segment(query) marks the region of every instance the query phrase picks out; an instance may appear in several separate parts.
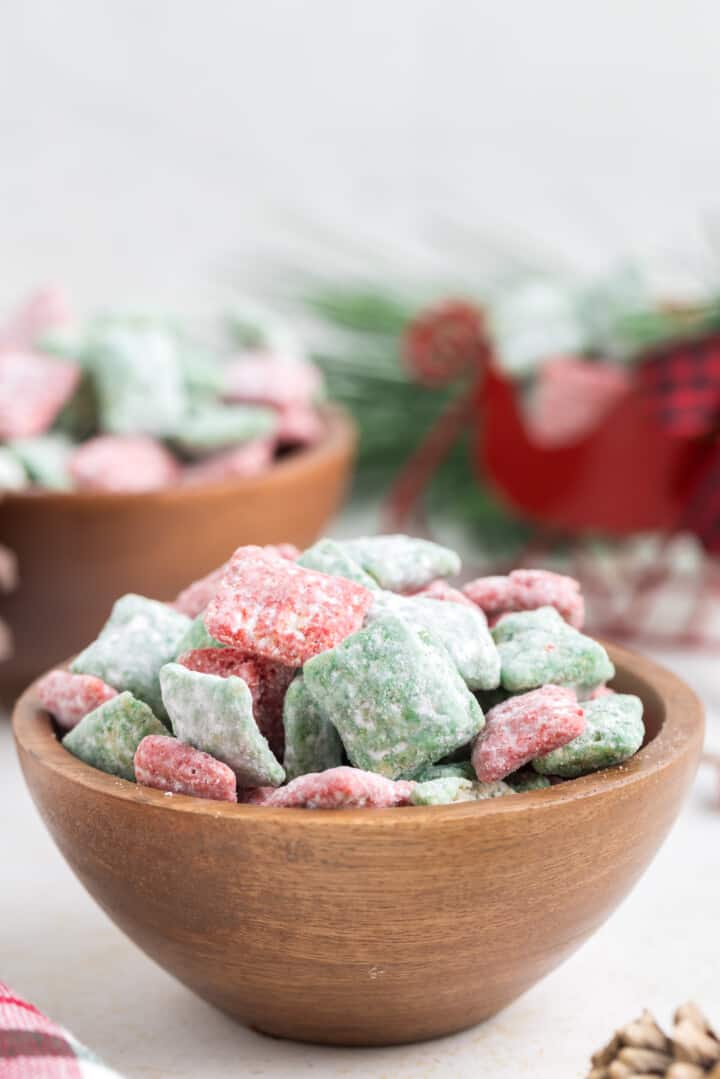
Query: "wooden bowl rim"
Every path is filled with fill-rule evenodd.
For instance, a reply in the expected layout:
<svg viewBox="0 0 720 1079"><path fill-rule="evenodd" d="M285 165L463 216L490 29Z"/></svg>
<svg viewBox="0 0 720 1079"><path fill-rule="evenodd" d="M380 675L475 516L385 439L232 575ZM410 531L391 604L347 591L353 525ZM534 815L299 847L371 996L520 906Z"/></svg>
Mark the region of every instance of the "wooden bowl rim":
<svg viewBox="0 0 720 1079"><path fill-rule="evenodd" d="M312 446L301 448L273 463L271 467L258 475L208 483L168 486L154 490L135 492L118 492L68 490L63 491L34 488L5 492L3 506L8 509L20 503L45 503L51 507L56 504L83 506L96 503L121 502L140 504L151 500L162 503L170 504L200 495L247 494L281 480L291 479L294 473L303 473L325 459L334 457L353 446L356 438L355 424L347 410L339 404L332 402L319 405L318 410L324 423L325 431L323 438Z"/></svg>
<svg viewBox="0 0 720 1079"><path fill-rule="evenodd" d="M672 672L631 650L605 643L611 657L618 669L632 672L654 690L663 709L658 733L629 762L515 798L511 797L445 806L393 808L391 812L379 809L345 809L302 812L301 820L310 828L335 827L342 821L367 828L428 825L432 821L474 819L508 814L548 810L580 800L619 791L673 767L682 759L699 753L704 731L704 708L694 691ZM13 713L13 726L16 745L63 780L123 802L147 805L171 813L189 813L226 821L287 822L293 810L205 800L183 795L171 795L109 775L80 761L63 748L56 735L49 715L35 702L34 683L20 696Z"/></svg>

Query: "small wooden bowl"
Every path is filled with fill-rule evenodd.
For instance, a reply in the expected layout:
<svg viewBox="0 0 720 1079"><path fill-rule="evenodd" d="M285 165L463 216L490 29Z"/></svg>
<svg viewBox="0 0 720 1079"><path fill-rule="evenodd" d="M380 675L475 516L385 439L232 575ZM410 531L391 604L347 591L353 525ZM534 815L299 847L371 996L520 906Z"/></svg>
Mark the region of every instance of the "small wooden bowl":
<svg viewBox="0 0 720 1079"><path fill-rule="evenodd" d="M118 596L131 591L162 599L172 598L181 588L221 564L238 545L292 542L303 548L315 540L338 507L348 482L356 441L354 425L343 409L325 407L326 435L318 445L285 457L261 476L210 485L172 488L141 494L113 494L70 492L10 493L0 504L0 540L18 556L20 585L13 593L0 596L0 617L10 625L14 639L14 657L0 665L0 703L11 704L17 694L42 671L93 640Z"/></svg>
<svg viewBox="0 0 720 1079"><path fill-rule="evenodd" d="M618 671L615 686L643 697L649 741L637 756L625 765L538 792L478 803L441 807L345 811L275 810L167 795L105 775L72 758L58 743L49 716L38 708L31 687L18 702L14 716L16 745L29 789L55 841L75 873L116 924L152 958L206 1000L255 1028L272 1035L329 1044L377 1045L421 1040L467 1028L502 1009L578 948L620 902L648 864L670 828L694 774L703 741L702 706L691 690L671 673L621 648L609 647Z"/></svg>

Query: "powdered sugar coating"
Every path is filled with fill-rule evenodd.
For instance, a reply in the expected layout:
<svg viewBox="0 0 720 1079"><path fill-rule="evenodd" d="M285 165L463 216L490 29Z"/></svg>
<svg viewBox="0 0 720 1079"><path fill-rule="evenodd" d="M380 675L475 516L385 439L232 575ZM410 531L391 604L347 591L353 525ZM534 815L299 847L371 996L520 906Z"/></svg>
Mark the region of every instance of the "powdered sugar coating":
<svg viewBox="0 0 720 1079"><path fill-rule="evenodd" d="M122 692L87 714L63 737L62 744L67 750L86 763L105 772L131 781L135 781L134 756L138 745L147 735L167 733L164 726L145 703L136 699L130 692Z"/></svg>
<svg viewBox="0 0 720 1079"><path fill-rule="evenodd" d="M283 762L287 778L291 780L303 774L319 772L342 765L344 758L344 749L340 738L334 726L320 709L307 689L302 675L298 675L291 684L284 699L283 714L285 737L285 746Z"/></svg>
<svg viewBox="0 0 720 1079"><path fill-rule="evenodd" d="M533 768L539 773L571 778L604 768L614 766L632 757L641 747L644 737L643 708L642 701L634 695L614 693L583 703L586 722L585 730L572 741L548 754L533 761Z"/></svg>
<svg viewBox="0 0 720 1079"><path fill-rule="evenodd" d="M270 792L254 792L248 799L249 803L275 808L340 809L345 808L387 808L395 806L407 805L414 785L411 781L394 781L377 774L356 768L341 766L317 773L305 774L293 780L285 786Z"/></svg>
<svg viewBox="0 0 720 1079"><path fill-rule="evenodd" d="M192 671L175 662L162 667L160 678L164 703L171 720L174 733L178 739L200 749L228 765L235 772L239 786L278 785L284 781L284 770L272 753L254 718L252 696L248 685L238 676L221 677Z"/></svg>
<svg viewBox="0 0 720 1079"><path fill-rule="evenodd" d="M584 714L572 690L555 685L545 685L534 691L510 698L487 713L485 727L474 744L472 755L472 763L478 778L482 783L503 779L534 759L570 742L583 732L585 724Z"/></svg>
<svg viewBox="0 0 720 1079"><path fill-rule="evenodd" d="M398 592L409 592L416 591L436 578L456 575L461 570L461 561L456 552L427 540L405 535L382 535L341 541L341 546L382 588Z"/></svg>
<svg viewBox="0 0 720 1079"><path fill-rule="evenodd" d="M322 538L302 553L297 560L299 566L334 576L342 577L362 585L372 591L378 591L379 587L373 578L363 570L361 566L348 554L340 543L328 538Z"/></svg>
<svg viewBox="0 0 720 1079"><path fill-rule="evenodd" d="M191 670L223 677L241 677L250 690L253 700L253 714L261 732L268 741L274 754L281 758L284 750L283 705L286 691L295 674L295 669L258 657L250 656L240 650L230 647L207 647L189 651L179 656L177 662Z"/></svg>
<svg viewBox="0 0 720 1079"><path fill-rule="evenodd" d="M34 485L53 490L65 490L71 487L71 479L68 466L73 449L73 444L67 436L59 432L50 433L14 440L10 444L11 451L21 463Z"/></svg>
<svg viewBox="0 0 720 1079"><path fill-rule="evenodd" d="M163 719L166 715L160 690L159 673L162 666L176 657L178 642L191 625L189 619L164 604L133 594L129 594L116 601L109 618L96 640L75 658L70 669L75 673L96 675L118 691L128 690L145 702Z"/></svg>
<svg viewBox="0 0 720 1079"><path fill-rule="evenodd" d="M584 602L578 582L573 578L546 570L528 569L513 570L508 576L492 576L480 578L468 583L463 589L463 593L483 610L494 622L502 614L515 611L532 610L545 606L553 606L568 623L578 629L582 628L584 621Z"/></svg>
<svg viewBox="0 0 720 1079"><path fill-rule="evenodd" d="M193 618L204 612L217 591L230 565L228 560L205 576L193 582L180 592L175 599L173 605L175 609ZM266 545L263 550L290 561L297 561L301 552L294 544L282 543L275 545Z"/></svg>
<svg viewBox="0 0 720 1079"><path fill-rule="evenodd" d="M476 606L453 603L441 603L421 595L403 596L384 591L377 594L367 620L372 620L387 612L397 615L416 628L428 630L434 634L447 650L464 681L472 690L495 689L500 683L500 657L489 631L485 615Z"/></svg>
<svg viewBox="0 0 720 1079"><path fill-rule="evenodd" d="M47 710L64 729L70 730L87 714L106 701L116 696L118 691L93 675L74 674L67 670L57 669L49 672L37 683L36 690L38 698L43 708Z"/></svg>
<svg viewBox="0 0 720 1079"><path fill-rule="evenodd" d="M306 662L303 674L308 689L323 714L332 719L353 765L393 778L411 774L469 742L483 726L484 720L479 705L462 680L442 643L424 630L416 630L397 615L384 614L334 648Z"/></svg>
<svg viewBox="0 0 720 1079"><path fill-rule="evenodd" d="M604 648L597 642L568 625L553 607L542 607L532 611L525 611L504 615L491 631L501 656L501 684L508 691L517 692L552 683L557 685L591 688L613 677L614 669Z"/></svg>
<svg viewBox="0 0 720 1079"><path fill-rule="evenodd" d="M276 660L290 667L298 667L311 657L332 647L359 628L372 601L372 593L362 586L348 580L308 570L259 547L248 546L237 549L205 616L205 626L214 638L253 654Z"/></svg>
<svg viewBox="0 0 720 1079"><path fill-rule="evenodd" d="M156 490L176 482L180 476L179 465L163 445L149 436L131 436L101 435L83 442L71 455L68 464L68 470L78 489L111 492L140 492Z"/></svg>
<svg viewBox="0 0 720 1079"><path fill-rule="evenodd" d="M235 774L228 766L205 753L168 736L151 735L144 738L137 747L134 758L134 768L137 783L162 791L208 799L233 802L237 801L237 786Z"/></svg>
<svg viewBox="0 0 720 1079"><path fill-rule="evenodd" d="M78 384L81 372L79 365L71 361L43 356L32 352L7 351L0 353L0 440L29 437L43 433L50 427L60 410L72 395Z"/></svg>

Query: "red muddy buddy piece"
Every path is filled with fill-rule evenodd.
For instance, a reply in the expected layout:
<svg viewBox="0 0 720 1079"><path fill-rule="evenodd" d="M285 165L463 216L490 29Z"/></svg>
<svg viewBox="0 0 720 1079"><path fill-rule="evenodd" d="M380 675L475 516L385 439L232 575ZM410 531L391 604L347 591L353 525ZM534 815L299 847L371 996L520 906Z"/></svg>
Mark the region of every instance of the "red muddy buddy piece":
<svg viewBox="0 0 720 1079"><path fill-rule="evenodd" d="M235 774L228 766L205 753L168 736L148 735L140 742L134 755L134 767L136 779L139 784L175 794L183 794L208 799L235 802L237 798Z"/></svg>

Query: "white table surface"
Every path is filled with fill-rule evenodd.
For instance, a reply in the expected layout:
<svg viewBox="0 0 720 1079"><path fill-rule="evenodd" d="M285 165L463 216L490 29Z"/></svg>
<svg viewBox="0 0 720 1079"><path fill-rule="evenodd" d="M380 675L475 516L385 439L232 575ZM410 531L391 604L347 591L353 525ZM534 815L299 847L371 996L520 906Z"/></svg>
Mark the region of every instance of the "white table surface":
<svg viewBox="0 0 720 1079"><path fill-rule="evenodd" d="M3 823L0 856L0 977L68 1027L129 1079L235 1079L239 1076L285 1077L302 1075L351 1079L410 1079L531 1076L536 1079L584 1076L589 1055L617 1025L648 1006L665 1022L673 1006L692 995L720 1022L719 952L717 930L720 907L720 809L712 806L715 789L711 770L702 770L688 803L660 854L630 897L595 936L569 961L494 1020L460 1035L415 1046L368 1050L337 1050L271 1040L242 1028L198 999L153 964L113 926L76 881L49 838L25 790L14 755L8 723L0 722L0 819ZM720 746L720 682L718 657L674 654L663 658L697 688L709 707L709 743Z"/></svg>

